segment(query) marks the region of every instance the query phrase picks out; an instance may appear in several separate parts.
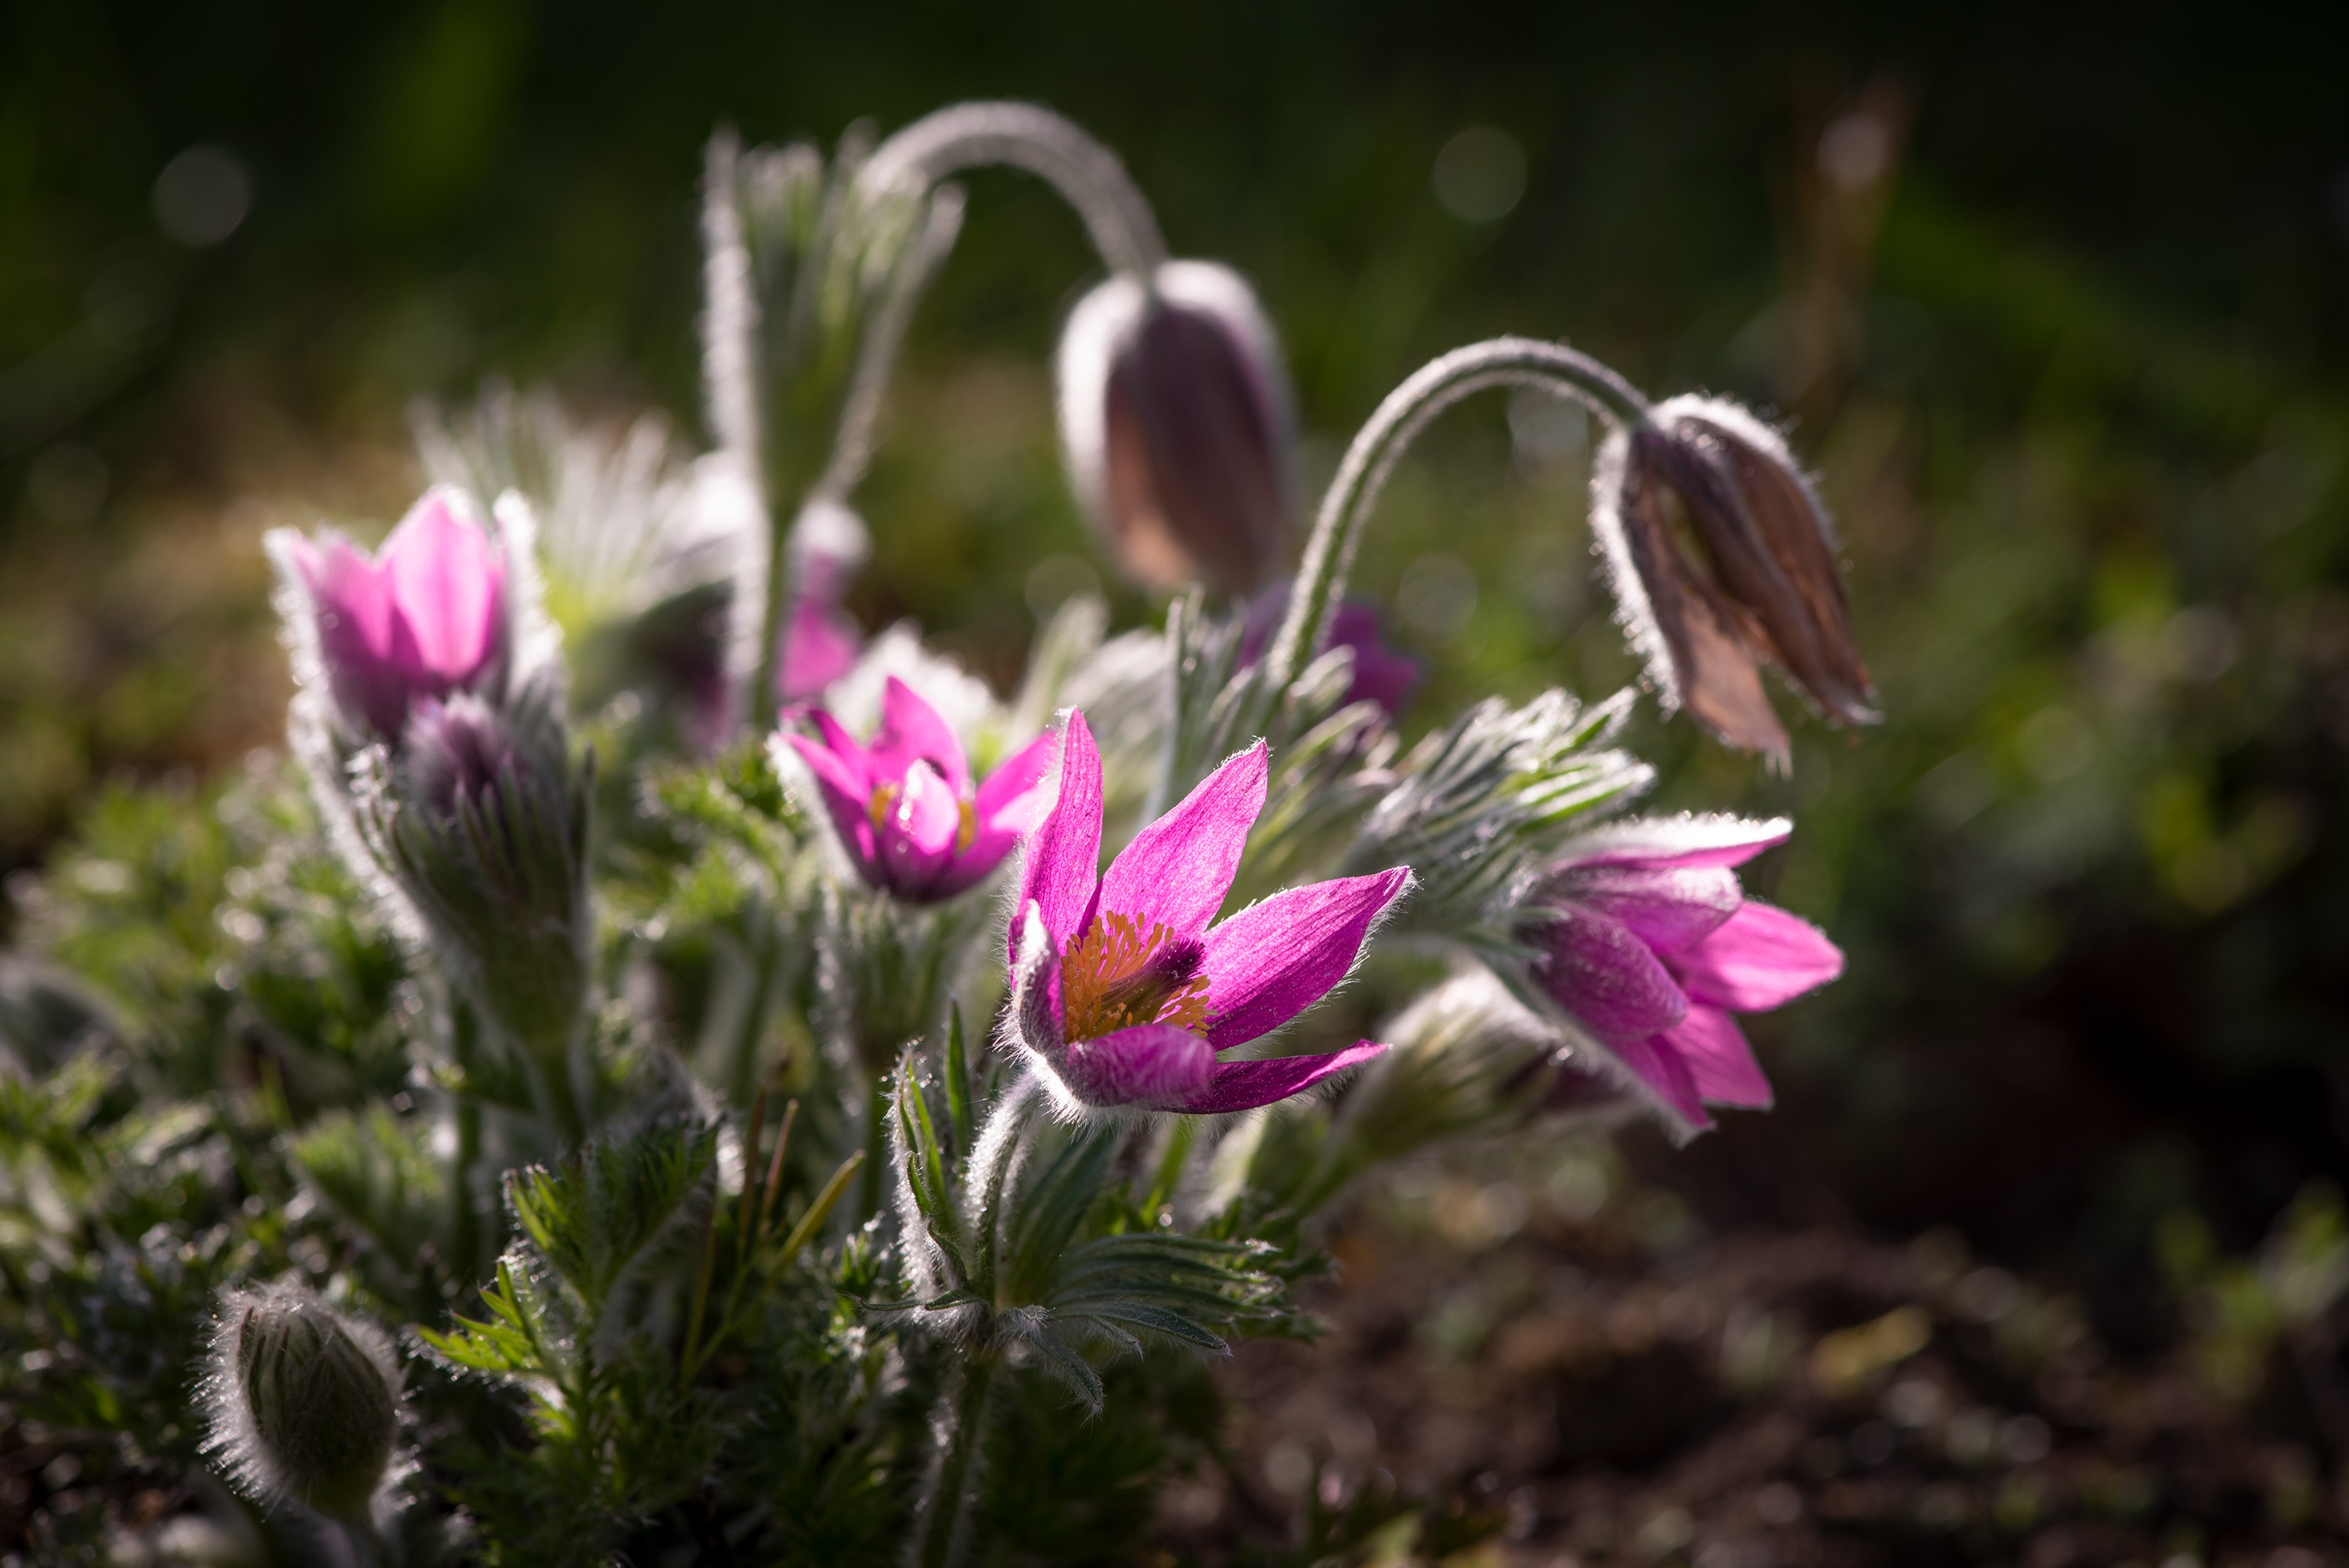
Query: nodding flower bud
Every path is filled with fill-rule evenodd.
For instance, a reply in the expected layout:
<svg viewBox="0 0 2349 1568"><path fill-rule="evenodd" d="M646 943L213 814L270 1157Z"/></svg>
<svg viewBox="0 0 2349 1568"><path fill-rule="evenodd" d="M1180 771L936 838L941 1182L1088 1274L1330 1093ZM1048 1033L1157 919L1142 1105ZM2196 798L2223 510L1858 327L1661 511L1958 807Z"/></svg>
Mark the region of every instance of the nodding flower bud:
<svg viewBox="0 0 2349 1568"><path fill-rule="evenodd" d="M509 655L506 555L480 521L470 496L450 486L428 490L372 556L329 530L315 541L288 531L272 538L287 593L286 614L296 645L316 652L340 727L357 740L398 741L416 704L494 685Z"/></svg>
<svg viewBox="0 0 2349 1568"><path fill-rule="evenodd" d="M255 1501L295 1503L325 1515L347 1518L362 1514L387 1477L397 1435L401 1376L392 1348L380 1334L332 1310L315 1295L296 1286L275 1286L259 1292L233 1292L224 1298L203 1389L212 1421L205 1447L229 1479Z"/></svg>
<svg viewBox="0 0 2349 1568"><path fill-rule="evenodd" d="M1123 571L1147 587L1160 590L1202 580L1228 595L1251 594L1283 571L1289 549L1294 407L1278 342L1248 285L1230 268L1187 260L1163 264L1148 276L1115 275L1088 294L1071 314L1058 353L1059 411L1065 454L1081 502Z"/></svg>
<svg viewBox="0 0 2349 1568"><path fill-rule="evenodd" d="M1737 405L1720 399L1684 396L1657 406L1648 422L1611 436L1594 474L1594 521L1608 558L1620 615L1667 707L1682 707L1726 744L1785 759L1788 737L1763 691L1757 666L1775 663L1796 689L1835 722L1875 723L1874 689L1857 653L1826 512L1779 434Z"/></svg>

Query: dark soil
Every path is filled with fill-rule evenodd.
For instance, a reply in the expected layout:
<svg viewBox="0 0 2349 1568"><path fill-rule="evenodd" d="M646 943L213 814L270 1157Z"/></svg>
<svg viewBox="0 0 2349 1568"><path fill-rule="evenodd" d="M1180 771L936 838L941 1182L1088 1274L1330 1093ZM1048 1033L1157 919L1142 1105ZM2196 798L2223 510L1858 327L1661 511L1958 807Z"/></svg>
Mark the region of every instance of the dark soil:
<svg viewBox="0 0 2349 1568"><path fill-rule="evenodd" d="M1354 1561L1426 1561L1481 1534L1457 1563L1575 1565L1688 1563L1692 1568L1940 1563L2142 1564L2146 1568L2309 1568L2349 1563L2349 1522L2336 1459L2305 1382L2338 1375L2272 1351L2272 1366L2233 1402L2214 1394L2174 1310L2138 1315L2168 1324L2167 1341L2117 1351L2075 1301L1971 1260L1949 1232L1892 1245L1840 1228L1738 1230L1714 1239L1639 1236L1609 1210L1579 1224L1537 1210L1508 1241L1475 1249L1365 1221L1336 1239L1340 1274L1309 1293L1330 1329L1318 1342L1246 1344L1220 1376L1235 1413L1227 1463L1171 1492L1162 1523L1170 1558L1217 1561L1344 1537L1415 1498L1432 1508L1348 1553Z"/></svg>

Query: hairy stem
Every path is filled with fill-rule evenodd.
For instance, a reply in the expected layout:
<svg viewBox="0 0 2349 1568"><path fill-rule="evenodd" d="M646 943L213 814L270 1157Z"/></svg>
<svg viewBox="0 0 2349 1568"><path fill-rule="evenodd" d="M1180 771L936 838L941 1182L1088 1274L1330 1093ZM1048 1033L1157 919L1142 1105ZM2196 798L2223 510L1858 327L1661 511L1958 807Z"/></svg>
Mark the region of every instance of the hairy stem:
<svg viewBox="0 0 2349 1568"><path fill-rule="evenodd" d="M986 1415L997 1365L997 1353L991 1349L971 1353L963 1359L960 1387L940 1405L945 1429L938 1435L942 1447L924 1499L922 1532L916 1561L920 1568L946 1568L959 1558L966 1544L962 1524L975 1484L976 1462L984 1444Z"/></svg>
<svg viewBox="0 0 2349 1568"><path fill-rule="evenodd" d="M1035 174L1053 186L1077 213L1101 259L1114 272L1147 274L1166 260L1165 245L1152 210L1114 153L1065 118L1036 105L996 101L965 103L937 111L899 130L877 149L860 178L878 184L909 176L932 184L965 169L1004 164Z"/></svg>
<svg viewBox="0 0 2349 1568"><path fill-rule="evenodd" d="M1435 417L1469 395L1497 387L1531 387L1576 399L1609 422L1630 428L1648 418L1649 401L1621 377L1600 362L1562 345L1509 335L1453 350L1424 366L1387 397L1353 439L1320 505L1288 611L1265 666L1260 705L1265 712L1319 650L1344 591L1364 525L1400 456Z"/></svg>

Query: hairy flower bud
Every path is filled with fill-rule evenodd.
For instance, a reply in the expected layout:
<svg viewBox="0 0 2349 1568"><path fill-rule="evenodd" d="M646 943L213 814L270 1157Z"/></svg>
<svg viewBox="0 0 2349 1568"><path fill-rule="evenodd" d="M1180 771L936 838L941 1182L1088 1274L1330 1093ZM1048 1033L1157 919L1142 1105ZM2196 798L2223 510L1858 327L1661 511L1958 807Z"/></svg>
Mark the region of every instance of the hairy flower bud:
<svg viewBox="0 0 2349 1568"><path fill-rule="evenodd" d="M1853 724L1876 722L1873 686L1857 649L1826 513L1779 435L1743 408L1724 400L1687 396L1657 406L1650 421L1610 438L1594 474L1594 522L1608 557L1621 619L1668 707L1682 707L1727 744L1784 758L1788 737L1763 691L1757 666L1770 661L1831 720Z"/></svg>
<svg viewBox="0 0 2349 1568"><path fill-rule="evenodd" d="M223 1301L204 1388L212 1425L205 1446L235 1485L260 1501L289 1501L322 1514L347 1518L362 1513L386 1477L397 1436L400 1375L392 1349L379 1332L335 1312L315 1295L295 1286L276 1286L259 1292L233 1292Z"/></svg>
<svg viewBox="0 0 2349 1568"><path fill-rule="evenodd" d="M449 971L469 987L493 1019L534 1054L546 1057L562 1054L583 1011L588 974L585 859L590 769L572 766L555 695L541 686L522 693L502 712L469 696L424 705L409 726L399 766L367 790L364 825L374 852L428 929Z"/></svg>
<svg viewBox="0 0 2349 1568"><path fill-rule="evenodd" d="M1166 588L1202 580L1234 596L1253 593L1282 571L1288 552L1294 429L1293 403L1277 337L1245 281L1215 263L1165 263L1148 277L1114 275L1079 303L1061 339L1057 366L1061 427L1067 459L1081 501L1123 572L1147 587Z"/></svg>

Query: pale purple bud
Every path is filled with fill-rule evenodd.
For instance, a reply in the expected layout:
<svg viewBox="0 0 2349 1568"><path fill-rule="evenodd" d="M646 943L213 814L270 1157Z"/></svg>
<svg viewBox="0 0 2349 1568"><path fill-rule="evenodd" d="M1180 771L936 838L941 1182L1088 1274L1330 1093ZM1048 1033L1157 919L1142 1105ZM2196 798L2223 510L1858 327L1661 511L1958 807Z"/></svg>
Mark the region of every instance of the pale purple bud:
<svg viewBox="0 0 2349 1568"><path fill-rule="evenodd" d="M1594 520L1608 558L1621 617L1667 707L1682 707L1727 744L1784 758L1789 739L1763 690L1758 665L1768 661L1833 722L1875 723L1874 687L1858 655L1826 511L1779 434L1733 402L1687 396L1657 406L1650 422L1610 438L1594 474Z"/></svg>
<svg viewBox="0 0 2349 1568"><path fill-rule="evenodd" d="M460 696L445 704L429 700L421 706L409 727L403 758L410 779L409 797L440 818L453 814L460 801L477 805L497 787L505 772L523 767L512 733L490 706L471 696Z"/></svg>
<svg viewBox="0 0 2349 1568"><path fill-rule="evenodd" d="M1150 276L1115 275L1089 294L1071 315L1058 355L1059 411L1065 454L1081 502L1123 572L1145 586L1161 590L1201 580L1233 596L1252 593L1283 571L1289 550L1295 428L1292 398L1278 340L1252 292L1237 273L1216 263L1182 260L1159 266Z"/></svg>

